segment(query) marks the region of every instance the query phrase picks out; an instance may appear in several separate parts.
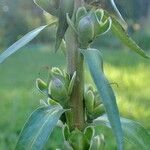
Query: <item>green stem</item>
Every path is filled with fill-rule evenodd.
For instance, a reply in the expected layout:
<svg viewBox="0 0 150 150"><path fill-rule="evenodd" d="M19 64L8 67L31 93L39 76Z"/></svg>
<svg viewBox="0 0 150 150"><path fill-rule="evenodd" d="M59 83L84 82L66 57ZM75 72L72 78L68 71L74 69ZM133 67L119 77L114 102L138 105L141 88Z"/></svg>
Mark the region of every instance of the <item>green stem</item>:
<svg viewBox="0 0 150 150"><path fill-rule="evenodd" d="M67 70L71 77L76 70L76 78L73 90L69 103L69 105L71 109L71 111L67 113L67 123L69 126L71 130L77 128L81 130L84 128L85 124L85 116L83 99L84 89L84 83L83 58L79 51L79 44L78 42L76 33L69 27L66 34L66 38L67 56L67 61L68 65ZM75 0L75 10L76 12L77 8L83 5L83 0Z"/></svg>

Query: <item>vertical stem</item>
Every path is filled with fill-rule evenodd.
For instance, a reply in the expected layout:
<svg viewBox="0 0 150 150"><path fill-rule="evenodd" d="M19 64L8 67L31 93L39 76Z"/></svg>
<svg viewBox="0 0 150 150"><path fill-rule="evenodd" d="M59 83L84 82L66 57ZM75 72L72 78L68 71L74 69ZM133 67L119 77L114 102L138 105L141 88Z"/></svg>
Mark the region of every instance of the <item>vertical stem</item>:
<svg viewBox="0 0 150 150"><path fill-rule="evenodd" d="M71 130L75 128L77 128L81 130L84 128L85 120L85 116L83 100L84 88L84 83L83 58L79 51L79 44L78 42L76 33L69 27L66 34L66 38L67 56L67 61L68 65L67 70L71 77L76 70L76 78L73 90L69 103L71 110L68 114L67 112L67 122ZM75 10L76 12L77 8L83 5L83 0L75 0ZM74 15L73 17L73 22L74 20Z"/></svg>

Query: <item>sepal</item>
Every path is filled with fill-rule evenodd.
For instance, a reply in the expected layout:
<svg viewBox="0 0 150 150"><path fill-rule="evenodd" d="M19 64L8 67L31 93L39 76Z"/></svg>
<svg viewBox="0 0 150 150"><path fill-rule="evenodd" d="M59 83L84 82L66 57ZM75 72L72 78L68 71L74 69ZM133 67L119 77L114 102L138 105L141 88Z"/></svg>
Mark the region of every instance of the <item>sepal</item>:
<svg viewBox="0 0 150 150"><path fill-rule="evenodd" d="M37 80L36 78L36 86L38 90L42 93L47 95L48 91L47 93L47 85L42 79L38 78Z"/></svg>
<svg viewBox="0 0 150 150"><path fill-rule="evenodd" d="M105 144L105 142L103 134L98 135L94 136L92 140L91 141L90 149L88 150L104 150Z"/></svg>

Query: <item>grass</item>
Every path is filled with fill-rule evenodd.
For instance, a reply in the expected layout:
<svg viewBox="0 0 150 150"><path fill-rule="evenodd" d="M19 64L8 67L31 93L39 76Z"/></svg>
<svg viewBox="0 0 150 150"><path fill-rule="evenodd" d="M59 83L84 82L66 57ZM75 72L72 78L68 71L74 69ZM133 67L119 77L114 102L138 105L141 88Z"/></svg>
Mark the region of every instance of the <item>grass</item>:
<svg viewBox="0 0 150 150"><path fill-rule="evenodd" d="M35 79L39 77L45 79L47 76L47 68L49 67L56 66L64 68L66 62L64 57L62 53L55 54L55 53L51 51L52 48L48 46L36 45L33 47L27 47L19 53L16 54L11 57L4 63L0 67L0 149L4 150L13 149L18 138L18 136L25 121L28 117L31 112L39 105L39 100L45 98L39 93L35 87ZM130 53L126 50L119 51L115 50L107 50L106 47L103 51L105 70L105 72L111 84L112 83L118 83L116 84L112 84L116 94L120 112L122 116L138 121L145 127L150 131L150 113L149 109L150 103L150 77L149 79L150 72L150 68L149 61L142 58L132 52ZM111 132L106 132L106 145L106 150L115 150L116 148L114 143L114 139L110 140L112 136ZM57 145L61 145L61 139L58 133L60 133L60 129L57 129L55 134L53 134L53 144L46 147L52 147L46 149L54 149L57 140ZM89 73L86 68L85 73L86 81L92 82Z"/></svg>

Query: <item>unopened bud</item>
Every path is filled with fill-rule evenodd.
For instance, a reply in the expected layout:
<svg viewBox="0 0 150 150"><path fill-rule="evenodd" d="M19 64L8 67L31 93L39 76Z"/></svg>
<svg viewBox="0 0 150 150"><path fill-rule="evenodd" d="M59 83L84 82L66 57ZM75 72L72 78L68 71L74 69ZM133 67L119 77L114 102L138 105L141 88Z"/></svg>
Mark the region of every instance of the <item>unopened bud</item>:
<svg viewBox="0 0 150 150"><path fill-rule="evenodd" d="M61 104L65 104L68 99L67 89L66 89L64 84L57 78L53 78L50 82L49 87L49 94L51 95L52 99L53 99L61 103Z"/></svg>
<svg viewBox="0 0 150 150"><path fill-rule="evenodd" d="M80 43L82 47L86 47L90 44L88 43L91 43L94 37L94 25L92 21L89 16L86 16L84 17L80 20L77 28L78 28L78 35L79 33L78 37L80 38L78 38Z"/></svg>

